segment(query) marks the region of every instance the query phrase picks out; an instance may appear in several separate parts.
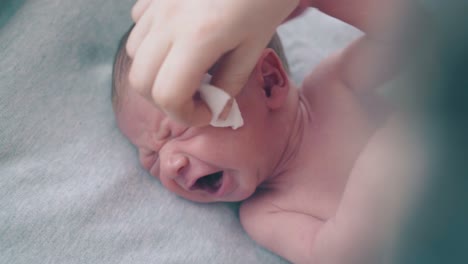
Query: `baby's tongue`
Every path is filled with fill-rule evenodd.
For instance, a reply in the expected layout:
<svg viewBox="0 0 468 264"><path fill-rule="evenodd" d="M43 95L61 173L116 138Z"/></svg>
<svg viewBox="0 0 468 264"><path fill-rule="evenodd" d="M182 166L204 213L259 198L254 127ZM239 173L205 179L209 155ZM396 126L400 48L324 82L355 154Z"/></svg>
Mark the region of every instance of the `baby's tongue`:
<svg viewBox="0 0 468 264"><path fill-rule="evenodd" d="M222 184L223 177L223 173L224 172L220 171L215 173L207 175L202 177L197 180L194 186L195 189L201 189L211 193L214 193L218 191Z"/></svg>

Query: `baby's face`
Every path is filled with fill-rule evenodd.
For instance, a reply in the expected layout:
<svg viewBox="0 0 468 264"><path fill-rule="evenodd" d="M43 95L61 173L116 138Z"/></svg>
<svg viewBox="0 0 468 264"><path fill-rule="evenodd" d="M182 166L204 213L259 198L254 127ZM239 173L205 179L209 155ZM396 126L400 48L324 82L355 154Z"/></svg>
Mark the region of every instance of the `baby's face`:
<svg viewBox="0 0 468 264"><path fill-rule="evenodd" d="M131 89L124 89L126 94L122 97L120 108L116 114L119 127L123 133L138 149L140 161L143 167L160 180L167 189L187 199L199 202L232 201L241 201L253 194L259 184L272 174L274 169L273 152L270 148L274 138L270 134L272 128L268 126L267 118L268 110L263 104L254 101L261 96L258 89L244 89L236 99L243 115L245 124L240 129L206 127L200 128L183 126L170 119L145 99Z"/></svg>

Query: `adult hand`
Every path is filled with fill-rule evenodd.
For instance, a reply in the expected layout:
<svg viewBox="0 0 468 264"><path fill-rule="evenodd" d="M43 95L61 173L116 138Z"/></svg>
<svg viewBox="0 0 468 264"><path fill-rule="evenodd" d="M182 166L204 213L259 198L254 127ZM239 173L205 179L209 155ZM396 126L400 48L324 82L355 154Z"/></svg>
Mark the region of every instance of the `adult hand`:
<svg viewBox="0 0 468 264"><path fill-rule="evenodd" d="M211 114L207 106L199 100L194 100L194 96L199 88L206 72L213 70L212 84L223 89L232 96L237 95L245 84L263 50L273 35L276 29L298 6L300 0L143 0L139 0L132 9L132 17L136 24L127 43L127 52L133 60L129 77L132 87L151 100L170 117L188 125L196 126L207 125L211 119Z"/></svg>

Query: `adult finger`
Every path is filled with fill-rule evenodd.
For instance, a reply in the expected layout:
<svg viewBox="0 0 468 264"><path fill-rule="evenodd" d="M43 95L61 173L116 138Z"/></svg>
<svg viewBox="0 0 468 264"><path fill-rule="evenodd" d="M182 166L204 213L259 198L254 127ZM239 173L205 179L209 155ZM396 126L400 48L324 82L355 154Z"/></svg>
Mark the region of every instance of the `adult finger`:
<svg viewBox="0 0 468 264"><path fill-rule="evenodd" d="M213 74L211 84L222 89L232 96L235 97L241 90L244 87L256 65L258 60L261 55L265 45L261 41L256 43L250 43L242 45L225 55L219 62Z"/></svg>
<svg viewBox="0 0 468 264"><path fill-rule="evenodd" d="M220 56L221 51L211 47L201 47L195 48L196 44L192 43L194 41L180 41L172 47L169 54L160 68L152 90L153 99L170 117L188 125L195 126L200 126L207 125L211 119L211 113L207 107L202 101L193 101L193 96L199 88L205 75L210 67L215 63Z"/></svg>
<svg viewBox="0 0 468 264"><path fill-rule="evenodd" d="M150 12L145 12L141 18L135 25L130 34L126 45L126 49L128 54L133 59L139 47L140 46L150 30L153 23L154 17L152 13Z"/></svg>
<svg viewBox="0 0 468 264"><path fill-rule="evenodd" d="M131 12L131 16L134 22L137 23L141 17L148 8L151 3L154 0L138 0L134 5L132 8Z"/></svg>
<svg viewBox="0 0 468 264"><path fill-rule="evenodd" d="M130 84L141 94L145 97L150 98L151 96L151 90L155 77L158 72L170 49L170 44L169 35L165 32L158 32L152 29L147 35L138 49L132 64L129 75Z"/></svg>

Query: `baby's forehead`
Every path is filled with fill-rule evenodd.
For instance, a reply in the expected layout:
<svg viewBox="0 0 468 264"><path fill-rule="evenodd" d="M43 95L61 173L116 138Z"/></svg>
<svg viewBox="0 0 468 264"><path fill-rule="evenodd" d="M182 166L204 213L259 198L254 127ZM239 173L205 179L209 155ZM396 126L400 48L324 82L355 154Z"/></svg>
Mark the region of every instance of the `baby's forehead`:
<svg viewBox="0 0 468 264"><path fill-rule="evenodd" d="M124 86L124 91L122 94L123 99L122 101L124 110L128 111L133 112L132 110L139 110L134 114L143 115L156 114L161 115L163 114L159 109L152 104L150 100L145 98L129 85L128 84Z"/></svg>
<svg viewBox="0 0 468 264"><path fill-rule="evenodd" d="M119 106L116 110L116 115L119 127L129 139L133 142L135 141L141 141L142 134L156 133L160 126L159 124L166 118L165 114L157 108L148 100L144 98L135 91L126 90L122 95L120 99Z"/></svg>

